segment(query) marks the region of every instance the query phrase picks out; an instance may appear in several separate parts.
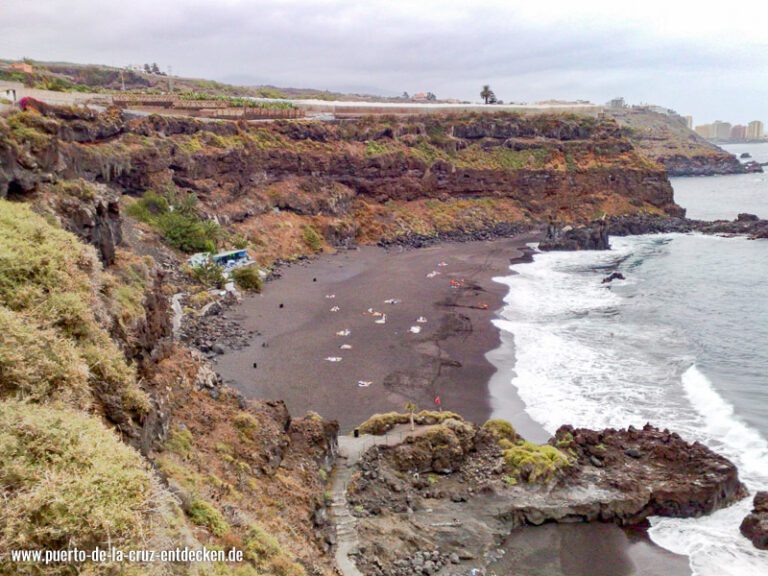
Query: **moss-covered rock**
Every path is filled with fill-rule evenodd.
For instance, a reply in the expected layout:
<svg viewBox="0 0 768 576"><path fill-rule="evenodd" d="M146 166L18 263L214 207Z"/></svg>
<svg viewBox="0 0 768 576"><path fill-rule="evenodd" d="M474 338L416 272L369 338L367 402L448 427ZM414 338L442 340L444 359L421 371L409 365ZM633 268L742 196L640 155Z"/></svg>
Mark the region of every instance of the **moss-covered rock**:
<svg viewBox="0 0 768 576"><path fill-rule="evenodd" d="M503 455L506 471L513 477L532 483L550 481L560 472L571 466L571 461L568 456L556 447L549 445L539 445L526 441L513 442L503 439L498 443L503 450Z"/></svg>
<svg viewBox="0 0 768 576"><path fill-rule="evenodd" d="M389 412L390 413L375 414L359 426L359 430L361 434L382 435L396 426L400 424L409 424L411 416L407 413ZM442 412L436 411L428 411L424 410L414 415L414 423L418 425L431 425L438 424L450 419L461 421L463 420L461 416L453 412L447 411Z"/></svg>
<svg viewBox="0 0 768 576"><path fill-rule="evenodd" d="M492 433L496 438L500 440L504 439L513 442L517 441L520 438L512 425L507 421L499 419L490 419L483 425L483 429Z"/></svg>

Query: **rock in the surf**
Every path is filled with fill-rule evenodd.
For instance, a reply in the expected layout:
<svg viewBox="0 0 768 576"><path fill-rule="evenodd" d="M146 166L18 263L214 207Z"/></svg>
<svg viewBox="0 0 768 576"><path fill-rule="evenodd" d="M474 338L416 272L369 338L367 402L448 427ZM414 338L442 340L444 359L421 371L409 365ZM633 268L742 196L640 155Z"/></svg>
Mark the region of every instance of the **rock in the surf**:
<svg viewBox="0 0 768 576"><path fill-rule="evenodd" d="M768 550L768 491L761 491L755 495L753 503L753 509L751 513L745 517L741 524L740 529L741 533L751 541L756 548L764 550Z"/></svg>
<svg viewBox="0 0 768 576"><path fill-rule="evenodd" d="M602 280L602 284L610 283L611 282L615 280L624 280L626 279L624 275L622 273L618 272L613 272L613 273L606 277Z"/></svg>

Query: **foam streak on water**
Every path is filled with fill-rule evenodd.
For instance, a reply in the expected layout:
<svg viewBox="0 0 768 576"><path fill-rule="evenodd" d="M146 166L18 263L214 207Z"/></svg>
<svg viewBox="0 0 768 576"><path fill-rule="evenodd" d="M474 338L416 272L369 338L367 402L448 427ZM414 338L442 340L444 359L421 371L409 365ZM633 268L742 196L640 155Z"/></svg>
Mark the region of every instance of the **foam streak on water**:
<svg viewBox="0 0 768 576"><path fill-rule="evenodd" d="M512 382L531 417L552 433L563 422L591 428L641 426L647 422L674 430L690 441L698 440L729 458L739 467L740 475L751 491L768 488L768 444L765 430L748 423L760 420L768 406L768 384L764 379L768 348L760 346L766 336L757 321L752 334L743 299L755 295L760 285L751 286L749 274L729 285L724 268L719 284L717 263L731 257L729 251L755 249L745 240L682 235L612 239L613 251L540 254L533 263L514 265L515 275L496 279L510 288L498 327L514 336L516 363ZM750 507L750 499L702 519L652 519L651 536L657 543L677 553L688 554L694 574L704 576L768 574L768 553L756 551L737 529ZM601 284L601 278L618 269L628 278L609 286ZM690 259L690 254L708 254L714 261L704 272L705 263ZM768 274L768 260L764 260L767 269L754 271L759 279ZM719 377L715 386L703 366ZM751 345L743 345L732 338L752 339ZM733 363L725 375L716 368ZM706 273L706 282L697 276Z"/></svg>

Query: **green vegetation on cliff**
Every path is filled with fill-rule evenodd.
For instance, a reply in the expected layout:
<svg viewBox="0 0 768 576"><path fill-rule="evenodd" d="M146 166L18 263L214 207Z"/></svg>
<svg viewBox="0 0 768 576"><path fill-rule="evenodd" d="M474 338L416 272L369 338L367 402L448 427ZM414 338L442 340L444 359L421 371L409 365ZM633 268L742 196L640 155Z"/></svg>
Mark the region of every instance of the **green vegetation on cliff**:
<svg viewBox="0 0 768 576"><path fill-rule="evenodd" d="M106 396L116 398L127 410L147 411L148 399L136 384L135 372L108 333L108 308L101 296L105 276L93 248L82 244L72 235L51 225L27 206L0 200L0 364L0 396L42 401L58 400L83 409L99 403L99 398Z"/></svg>
<svg viewBox="0 0 768 576"><path fill-rule="evenodd" d="M260 293L263 286L263 282L258 267L254 266L247 267L236 269L232 271L232 277L239 289L250 292Z"/></svg>
<svg viewBox="0 0 768 576"><path fill-rule="evenodd" d="M212 252L216 250L217 243L221 236L220 226L215 221L201 219L196 210L197 198L193 195L179 195L175 194L164 196L148 190L140 199L129 205L127 210L130 215L150 225L157 230L170 245L186 253L203 252Z"/></svg>
<svg viewBox="0 0 768 576"><path fill-rule="evenodd" d="M550 481L564 470L571 466L572 462L568 455L558 448L548 444L540 445L527 441L520 437L509 422L499 419L488 420L483 426L483 429L493 434L502 452L506 474L504 481L510 485L515 485L519 479L530 483Z"/></svg>

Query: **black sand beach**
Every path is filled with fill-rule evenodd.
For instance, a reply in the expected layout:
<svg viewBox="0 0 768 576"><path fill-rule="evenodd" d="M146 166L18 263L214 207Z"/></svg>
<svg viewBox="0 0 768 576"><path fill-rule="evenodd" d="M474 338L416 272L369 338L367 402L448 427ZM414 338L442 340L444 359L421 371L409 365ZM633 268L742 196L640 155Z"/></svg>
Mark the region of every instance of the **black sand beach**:
<svg viewBox="0 0 768 576"><path fill-rule="evenodd" d="M421 409L433 409L438 396L444 409L457 411L470 420L484 422L493 411L487 385L496 369L484 356L499 345L499 331L490 323L502 302L506 287L491 280L495 276L507 274L510 262L523 256L525 244L536 238L530 234L519 238L467 243L446 243L418 250L385 249L369 247L327 256L282 270L282 279L268 283L263 295L247 298L235 313L246 329L260 331L249 347L220 356L217 368L224 378L250 398L284 399L294 415L312 410L327 418L337 419L345 432L375 413L402 409L407 402L414 402Z"/></svg>
<svg viewBox="0 0 768 576"><path fill-rule="evenodd" d="M532 234L515 238L471 243L447 243L416 250L369 247L327 255L282 269L282 278L267 284L263 294L246 298L242 305L230 312L246 329L259 331L249 347L220 356L217 369L227 381L250 398L283 399L293 415L311 410L338 421L346 433L373 414L402 409L408 401L431 410L438 395L444 409L456 411L471 421L482 422L493 415L508 418L522 435L534 441L546 441L547 433L525 413L524 405L510 385L510 369L499 367L512 365L514 358L500 358L500 334L491 321L503 303L506 287L491 279L509 274L509 264L530 258L525 245L538 239ZM588 576L660 575L681 576L690 574L687 559L655 546L641 527L628 532L612 524L578 525L554 525L516 530L504 544L505 555L495 568L501 573ZM409 331L414 326L422 328L417 335ZM347 337L336 334L349 329Z"/></svg>

